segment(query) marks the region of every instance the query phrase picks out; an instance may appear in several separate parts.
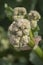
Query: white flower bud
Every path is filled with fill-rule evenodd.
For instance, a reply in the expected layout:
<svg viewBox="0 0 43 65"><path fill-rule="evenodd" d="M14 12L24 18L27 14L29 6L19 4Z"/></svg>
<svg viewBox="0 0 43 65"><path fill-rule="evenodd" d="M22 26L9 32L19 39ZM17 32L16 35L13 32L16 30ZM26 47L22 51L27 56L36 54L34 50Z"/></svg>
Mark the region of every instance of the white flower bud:
<svg viewBox="0 0 43 65"><path fill-rule="evenodd" d="M23 36L20 43L20 47L25 46L27 46L30 41L30 36L29 38L26 34L25 36Z"/></svg>
<svg viewBox="0 0 43 65"><path fill-rule="evenodd" d="M22 31L18 31L17 34L18 36L22 36Z"/></svg>
<svg viewBox="0 0 43 65"><path fill-rule="evenodd" d="M32 20L35 21L39 21L40 17L41 18L40 14L36 11L32 10L34 11L30 11L29 15L28 13L28 17L32 22Z"/></svg>
<svg viewBox="0 0 43 65"><path fill-rule="evenodd" d="M14 12L13 19L16 20L21 18L25 18L24 17L27 13L26 9L23 7L16 7L15 9L14 7Z"/></svg>
<svg viewBox="0 0 43 65"><path fill-rule="evenodd" d="M24 34L29 35L30 30L28 29L24 29L23 32Z"/></svg>
<svg viewBox="0 0 43 65"><path fill-rule="evenodd" d="M18 45L20 40L20 37L18 37L14 35L11 34L9 39L11 44L16 45Z"/></svg>
<svg viewBox="0 0 43 65"><path fill-rule="evenodd" d="M28 20L29 18L31 25L32 30L33 29L37 27L37 20L38 22L41 17L40 14L36 11L30 11L30 13L28 15Z"/></svg>
<svg viewBox="0 0 43 65"><path fill-rule="evenodd" d="M17 24L17 26L21 28L22 30L25 29L31 29L30 23L31 22L26 19L18 19Z"/></svg>
<svg viewBox="0 0 43 65"><path fill-rule="evenodd" d="M20 38L18 37L17 39L15 36L14 41L15 43L19 44Z"/></svg>
<svg viewBox="0 0 43 65"><path fill-rule="evenodd" d="M29 43L30 39L31 38L26 35L22 37L22 42L27 43Z"/></svg>

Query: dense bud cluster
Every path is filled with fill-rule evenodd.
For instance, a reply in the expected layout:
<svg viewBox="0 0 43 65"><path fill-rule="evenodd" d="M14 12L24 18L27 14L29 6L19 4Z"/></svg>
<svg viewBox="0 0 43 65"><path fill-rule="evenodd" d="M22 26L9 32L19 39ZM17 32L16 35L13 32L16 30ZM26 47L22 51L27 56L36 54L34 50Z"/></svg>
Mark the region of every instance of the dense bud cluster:
<svg viewBox="0 0 43 65"><path fill-rule="evenodd" d="M18 20L13 22L9 27L9 33L8 31L9 38L11 43L14 44L14 47L22 47L27 46L30 40L29 34L31 29L30 22L26 19L18 19Z"/></svg>
<svg viewBox="0 0 43 65"><path fill-rule="evenodd" d="M28 13L28 18L30 21L32 29L36 28L37 26L37 20L38 22L41 17L40 14L36 11L30 11L29 15Z"/></svg>
<svg viewBox="0 0 43 65"><path fill-rule="evenodd" d="M27 13L26 9L23 7L18 7L14 8L14 10L13 19L16 20L20 18L24 18Z"/></svg>
<svg viewBox="0 0 43 65"><path fill-rule="evenodd" d="M30 13L28 15L28 19L23 17L25 17L25 15L27 15L26 9L23 7L16 7L15 9L14 7L14 12L13 17L14 21L13 22L9 27L8 32L9 39L11 44L16 48L22 49L24 49L22 50L29 49L28 43L29 44L31 39L30 35L31 37L30 32L31 30L36 28L37 26L37 20L38 22L40 18L41 18L39 13L36 11L30 11ZM41 38L39 39L38 35L37 38L33 37L35 41L35 45L36 43L37 41L37 45L38 44ZM38 42L37 40L38 38ZM33 35L33 34L32 33L32 35Z"/></svg>

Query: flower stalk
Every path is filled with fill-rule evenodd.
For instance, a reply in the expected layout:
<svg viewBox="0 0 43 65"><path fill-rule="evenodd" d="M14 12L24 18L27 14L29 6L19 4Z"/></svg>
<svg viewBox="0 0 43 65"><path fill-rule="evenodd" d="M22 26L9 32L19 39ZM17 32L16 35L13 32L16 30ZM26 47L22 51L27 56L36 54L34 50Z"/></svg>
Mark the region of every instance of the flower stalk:
<svg viewBox="0 0 43 65"><path fill-rule="evenodd" d="M37 45L33 48L33 50L43 61L43 52L41 48Z"/></svg>
<svg viewBox="0 0 43 65"><path fill-rule="evenodd" d="M32 32L31 30L30 35L31 39L29 45L32 49L33 47L33 51L42 59L43 59L43 52L41 48L36 44L35 45L35 41L34 41Z"/></svg>

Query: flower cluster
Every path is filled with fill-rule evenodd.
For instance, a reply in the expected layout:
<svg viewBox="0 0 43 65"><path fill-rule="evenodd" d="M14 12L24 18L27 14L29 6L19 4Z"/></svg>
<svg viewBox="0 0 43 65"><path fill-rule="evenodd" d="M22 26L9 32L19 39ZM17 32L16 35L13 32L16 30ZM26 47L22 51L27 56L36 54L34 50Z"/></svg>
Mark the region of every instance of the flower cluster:
<svg viewBox="0 0 43 65"><path fill-rule="evenodd" d="M8 34L9 36L10 41L14 46L15 47L19 47L17 48L22 47L20 48L27 46L30 40L30 35L29 37L30 29L31 29L30 22L26 19L17 19L19 20L15 21L10 25Z"/></svg>
<svg viewBox="0 0 43 65"><path fill-rule="evenodd" d="M14 7L13 19L16 20L22 18L24 18L27 13L26 9L23 7L16 7L15 9Z"/></svg>
<svg viewBox="0 0 43 65"><path fill-rule="evenodd" d="M29 49L28 43L29 44L31 39L30 35L31 37L30 32L30 30L31 32L33 28L34 30L37 26L37 20L38 22L41 17L40 14L36 11L30 11L30 13L29 13L27 18L25 18L25 15L27 15L27 12L25 8L21 7L16 7L15 9L14 7L14 12L13 17L14 21L13 22L9 27L8 32L9 39L11 44L16 48L23 49L27 49L28 48ZM39 39L39 37L37 37L39 40L38 43L36 38L34 39L38 44L41 38ZM33 34L32 33L32 35L33 35Z"/></svg>
<svg viewBox="0 0 43 65"><path fill-rule="evenodd" d="M40 14L36 11L30 11L30 13L28 15L28 20L29 18L31 25L32 30L33 29L37 27L37 20L38 22L41 17Z"/></svg>

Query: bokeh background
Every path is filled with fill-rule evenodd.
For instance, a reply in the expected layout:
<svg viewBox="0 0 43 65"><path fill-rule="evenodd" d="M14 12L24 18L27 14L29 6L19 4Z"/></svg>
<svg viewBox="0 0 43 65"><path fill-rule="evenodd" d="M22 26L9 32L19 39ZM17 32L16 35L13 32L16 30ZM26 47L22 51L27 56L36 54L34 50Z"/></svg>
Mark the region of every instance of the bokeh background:
<svg viewBox="0 0 43 65"><path fill-rule="evenodd" d="M30 12L30 10L36 10L40 13L41 17L41 19L38 23L38 24L40 28L39 34L42 36L42 40L43 38L43 0L0 0L0 65L43 65L43 61L32 51L30 50L29 52L28 50L24 51L17 51L13 49L13 48L9 43L8 37L7 32L8 34L8 28L11 23L12 23L12 19L11 21L7 16L5 12L5 7L4 6L6 2L10 7L14 8L15 7L25 7L27 10L27 12ZM43 51L43 40L39 45ZM10 13L9 14L10 16ZM39 64L39 62L40 62L40 63Z"/></svg>

